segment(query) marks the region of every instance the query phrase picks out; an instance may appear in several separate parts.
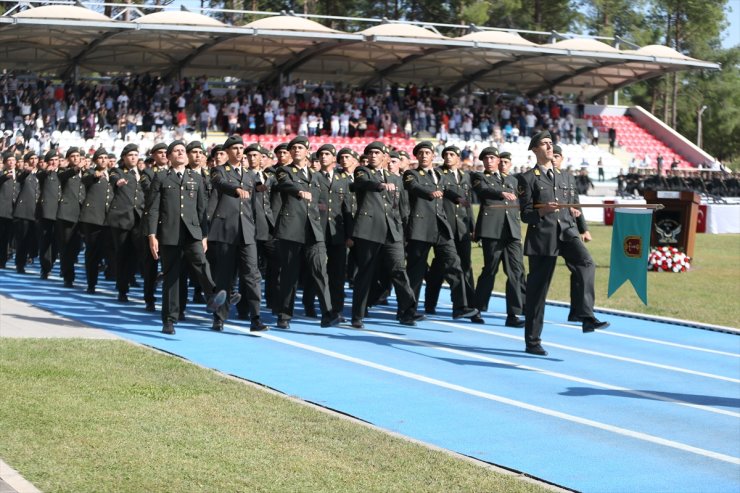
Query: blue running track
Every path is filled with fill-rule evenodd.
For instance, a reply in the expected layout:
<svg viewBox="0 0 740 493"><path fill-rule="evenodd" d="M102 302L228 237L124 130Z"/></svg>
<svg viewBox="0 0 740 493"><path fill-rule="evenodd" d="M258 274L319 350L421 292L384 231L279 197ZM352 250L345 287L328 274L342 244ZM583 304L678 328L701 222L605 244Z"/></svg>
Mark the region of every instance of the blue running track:
<svg viewBox="0 0 740 493"><path fill-rule="evenodd" d="M116 302L113 282L101 281L97 295L87 295L82 287L66 290L57 276L42 282L36 274L22 275L0 270L0 292L50 311L115 333L119 336L179 355L194 362L354 416L388 430L574 489L592 492L740 492L740 339L738 335L612 314L599 315L612 323L608 330L583 335L579 326L567 322L567 308L548 305L543 339L548 358L525 354L522 330L504 327L504 300L494 297L484 326L452 320L448 292L443 292L437 314L413 328L395 323L395 303L371 312L364 331L348 327L320 328L318 321L295 317L288 331L275 329L250 335L247 322L229 321L223 334L210 331L210 317L201 306L188 305L188 320L177 324L175 336L162 335L159 313L145 313L138 289L133 289L128 305ZM264 322L274 325L274 317L265 313Z"/></svg>

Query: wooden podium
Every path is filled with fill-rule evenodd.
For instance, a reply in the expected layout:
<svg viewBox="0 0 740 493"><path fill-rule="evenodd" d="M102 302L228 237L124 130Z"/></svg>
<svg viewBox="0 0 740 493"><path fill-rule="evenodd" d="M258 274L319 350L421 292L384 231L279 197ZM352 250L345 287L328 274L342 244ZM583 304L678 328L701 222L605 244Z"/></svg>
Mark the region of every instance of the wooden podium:
<svg viewBox="0 0 740 493"><path fill-rule="evenodd" d="M662 204L665 208L654 211L651 232L651 247L657 247L669 246L679 248L690 257L694 258L694 249L700 200L699 194L689 191L644 191L644 198L648 204Z"/></svg>

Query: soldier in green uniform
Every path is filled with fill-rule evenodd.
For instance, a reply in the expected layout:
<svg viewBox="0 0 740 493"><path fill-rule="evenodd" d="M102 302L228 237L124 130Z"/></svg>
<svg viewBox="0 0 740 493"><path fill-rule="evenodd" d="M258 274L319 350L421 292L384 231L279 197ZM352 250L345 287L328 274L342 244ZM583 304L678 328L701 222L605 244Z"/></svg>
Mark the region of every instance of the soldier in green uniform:
<svg viewBox="0 0 740 493"><path fill-rule="evenodd" d="M55 240L55 226L61 192L61 183L58 176L60 158L57 149L52 149L45 154L43 166L37 173L40 190L40 196L37 211L37 234L39 245L40 279L47 279L57 257L57 244Z"/></svg>
<svg viewBox="0 0 740 493"><path fill-rule="evenodd" d="M472 239L474 232L474 218L471 204L472 200L472 188L470 174L460 168L460 149L455 146L447 146L442 150L443 165L437 170L443 179L445 191L454 191L454 197L463 197L452 201L449 193L444 196L443 205L447 220L451 227L455 248L460 259L466 295L472 303L474 288L471 257ZM425 301L425 312L431 314L435 313L439 295L443 280L443 271L440 257L435 256L426 276Z"/></svg>
<svg viewBox="0 0 740 493"><path fill-rule="evenodd" d="M257 243L257 249L260 272L265 281L264 297L267 308L272 308L274 301L279 298L279 293L277 281L277 276L274 272L280 262L278 241L274 238L275 222L275 215L271 206L271 194L276 182L274 170L267 155L269 151L260 145L253 144L245 149L250 170L254 177L255 186L252 195L252 201L255 223L255 239Z"/></svg>
<svg viewBox="0 0 740 493"><path fill-rule="evenodd" d="M3 155L3 168L0 174L0 268L5 269L9 256L9 252L13 231L13 210L16 199L16 157L12 152L6 151Z"/></svg>
<svg viewBox="0 0 740 493"><path fill-rule="evenodd" d="M156 261L161 255L163 272L162 332L166 334L175 334L174 325L180 316L179 281L183 257L189 263L208 298L207 310L214 312L226 302L226 290L216 291L205 257L207 246L208 222L207 224L205 187L200 174L186 168L187 160L186 147L184 141L176 140L169 145L166 152L171 166L168 170L159 172L154 175L147 201L145 212L146 230L151 255Z"/></svg>
<svg viewBox="0 0 740 493"><path fill-rule="evenodd" d="M434 248L435 257L439 257L443 276L450 285L453 308L453 318L469 318L478 314L478 310L470 307L465 289L460 261L454 245L452 228L447 220L442 199L447 195L454 203L465 204L465 199L451 190L445 190L445 182L439 172L433 168L434 148L430 142L424 141L415 146L414 153L419 163L418 169L408 170L404 173L404 186L409 193L410 209L408 232L408 250L407 269L409 280L416 296L420 293L421 285L427 269L427 260L430 249Z"/></svg>
<svg viewBox="0 0 740 493"><path fill-rule="evenodd" d="M293 314L296 291L301 261L306 263L306 270L314 282L322 313L321 325L325 327L336 325L341 320L333 312L329 293L326 266L326 250L318 203L320 189L319 176L308 168L308 158L309 142L305 137L300 136L293 139L288 145L293 160L291 165L278 167L276 189L281 195L281 206L276 225L276 236L280 241L280 257L283 259L280 278L280 295L277 327L287 329Z"/></svg>
<svg viewBox="0 0 740 493"><path fill-rule="evenodd" d="M24 155L24 170L16 175L18 193L13 211L13 225L15 240L15 264L17 273L25 273L25 266L29 257L35 256L36 242L35 227L36 209L40 193L39 182L36 175L38 171L38 158L32 151Z"/></svg>
<svg viewBox="0 0 740 493"><path fill-rule="evenodd" d="M65 154L68 166L63 170L59 171L58 175L61 185L61 196L59 202L56 219L57 242L59 247L60 265L60 273L64 281L64 286L70 288L74 286L75 274L75 265L81 248L82 240L78 223L82 204L85 199L86 189L82 181L82 176L86 170L86 166L80 151L78 147L70 147Z"/></svg>
<svg viewBox="0 0 740 493"><path fill-rule="evenodd" d="M142 177L137 167L139 156L138 146L134 144L127 144L121 152L121 166L110 171L110 181L114 194L106 219L106 223L110 229L116 266L116 285L119 302L127 302L130 282L134 277L137 267L137 260L144 257L146 253L146 240L141 229L141 221L143 217L145 201L144 191L141 182Z"/></svg>
<svg viewBox="0 0 740 493"><path fill-rule="evenodd" d="M217 258L216 283L218 289L230 290L234 277L234 273L238 273L238 284L242 306L237 310L245 317L251 317L250 331L260 331L268 329L260 320L261 278L258 265L257 246L255 236L255 221L252 197L255 186L253 173L242 167L242 157L244 153L244 145L241 136L230 136L223 145L229 159L224 165L213 168L211 177L216 196L216 205L208 235L211 245ZM223 325L228 316L230 305L240 303L235 297L214 313L213 330L223 330Z"/></svg>
<svg viewBox="0 0 740 493"><path fill-rule="evenodd" d="M354 281L352 309L352 327L362 328L368 301L373 283L381 270L388 272L396 291L398 308L397 316L401 324L412 326L417 324L416 300L405 269L404 235L400 207L401 180L382 169L385 147L380 141L369 143L364 152L368 160L367 166L356 167L353 187L356 195L358 207L353 226L354 249L357 271Z"/></svg>
<svg viewBox="0 0 740 493"><path fill-rule="evenodd" d="M528 224L523 254L529 256L529 273L526 286L525 317L525 334L526 352L537 355L548 355L541 345L541 334L543 325L546 298L558 256L562 257L573 266L578 286L578 297L583 298L582 317L582 328L584 333L607 327L610 323L597 320L593 313L595 264L579 236L577 226L569 208L558 205L568 202L569 196L563 176L553 165L553 142L549 132L543 131L532 136L529 147L537 159L537 165L518 176L518 191L522 221Z"/></svg>
<svg viewBox="0 0 740 493"><path fill-rule="evenodd" d="M85 200L81 209L79 221L81 230L85 243L85 266L88 294L95 294L98 277L100 262L103 258L109 246L109 232L105 222L107 212L113 197L113 191L109 181L108 158L106 149L100 148L93 154L94 169L89 169L81 178L82 182L85 187Z"/></svg>
<svg viewBox="0 0 740 493"><path fill-rule="evenodd" d="M479 158L483 163L485 171L472 173L473 189L481 202L476 225L476 238L482 240L482 246L484 265L478 280L475 295L475 306L482 312L488 310L488 305L499 265L503 262L504 270L507 276L506 291L506 306L507 316L505 325L512 327L524 327L524 322L517 316L522 314L524 303L524 290L525 286L520 222L517 209L496 208L496 206L516 205L518 180L509 174L512 164L508 152L502 158L495 147L487 147L481 151ZM474 323L484 323L480 316L473 319Z"/></svg>

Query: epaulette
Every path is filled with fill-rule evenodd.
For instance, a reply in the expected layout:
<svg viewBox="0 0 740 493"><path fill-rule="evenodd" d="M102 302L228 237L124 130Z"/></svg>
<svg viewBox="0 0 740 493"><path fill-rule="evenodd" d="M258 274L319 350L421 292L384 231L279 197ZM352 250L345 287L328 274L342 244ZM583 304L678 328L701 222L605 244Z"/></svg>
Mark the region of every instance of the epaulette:
<svg viewBox="0 0 740 493"><path fill-rule="evenodd" d="M297 168L293 166L291 168L293 173L297 173Z"/></svg>
<svg viewBox="0 0 740 493"><path fill-rule="evenodd" d="M204 168L202 171L202 172L205 176L209 176L209 170Z"/></svg>
<svg viewBox="0 0 740 493"><path fill-rule="evenodd" d="M426 173L422 170L419 170L419 172L420 176L424 176L425 174Z"/></svg>
<svg viewBox="0 0 740 493"><path fill-rule="evenodd" d="M160 169L156 166L154 166L151 168L154 173L157 173L159 170Z"/></svg>
<svg viewBox="0 0 740 493"><path fill-rule="evenodd" d="M346 173L342 173L342 176L343 178L347 178L347 174Z"/></svg>
<svg viewBox="0 0 740 493"><path fill-rule="evenodd" d="M539 176L540 174L539 169L535 168L534 167L533 171L535 175L535 176Z"/></svg>
<svg viewBox="0 0 740 493"><path fill-rule="evenodd" d="M226 171L230 171L231 169L232 168L228 165L225 165L225 169Z"/></svg>

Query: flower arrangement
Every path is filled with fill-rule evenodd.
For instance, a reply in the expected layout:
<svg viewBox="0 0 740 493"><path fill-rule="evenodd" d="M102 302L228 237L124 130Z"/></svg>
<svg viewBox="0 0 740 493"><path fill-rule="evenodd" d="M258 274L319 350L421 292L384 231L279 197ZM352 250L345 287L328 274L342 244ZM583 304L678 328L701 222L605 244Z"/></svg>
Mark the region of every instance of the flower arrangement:
<svg viewBox="0 0 740 493"><path fill-rule="evenodd" d="M691 258L677 248L664 246L662 247L652 248L648 258L648 265L647 267L649 271L666 272L674 272L676 273L685 272L690 269L690 264Z"/></svg>

